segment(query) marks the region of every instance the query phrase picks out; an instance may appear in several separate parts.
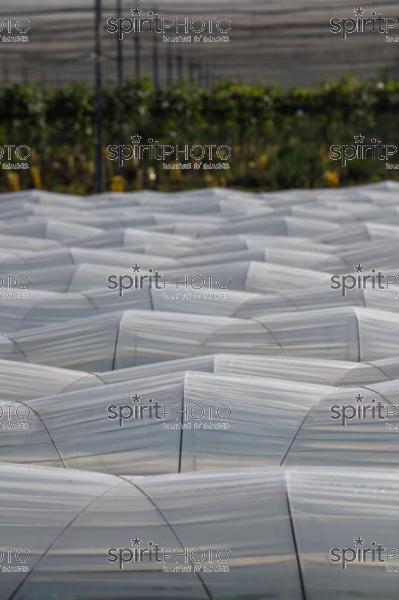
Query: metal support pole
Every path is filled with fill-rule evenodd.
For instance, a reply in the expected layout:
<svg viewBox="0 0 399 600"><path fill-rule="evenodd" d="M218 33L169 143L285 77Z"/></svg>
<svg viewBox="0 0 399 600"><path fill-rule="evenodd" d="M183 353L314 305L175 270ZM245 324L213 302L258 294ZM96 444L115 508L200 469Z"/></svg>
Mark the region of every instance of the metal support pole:
<svg viewBox="0 0 399 600"><path fill-rule="evenodd" d="M198 82L198 84L201 88L203 85L203 73L202 64L200 63L197 64Z"/></svg>
<svg viewBox="0 0 399 600"><path fill-rule="evenodd" d="M123 41L118 34L117 39L117 74L118 86L121 86L123 81L123 52L122 43ZM118 22L119 24L122 17L122 0L116 0L116 9Z"/></svg>
<svg viewBox="0 0 399 600"><path fill-rule="evenodd" d="M134 41L135 53L135 77L138 81L141 77L141 52L140 39L140 35L137 31L133 36Z"/></svg>
<svg viewBox="0 0 399 600"><path fill-rule="evenodd" d="M189 79L190 83L195 83L195 72L196 66L194 61L190 59L188 67L189 69Z"/></svg>
<svg viewBox="0 0 399 600"><path fill-rule="evenodd" d="M173 60L171 44L169 42L167 50L167 58L166 56L167 64L167 86L170 87L173 83Z"/></svg>
<svg viewBox="0 0 399 600"><path fill-rule="evenodd" d="M133 35L134 49L135 72L135 79L137 80L141 79L141 54L140 33L139 28L136 29ZM140 3L136 2L137 9L140 9Z"/></svg>
<svg viewBox="0 0 399 600"><path fill-rule="evenodd" d="M182 81L183 79L183 58L180 51L176 57L177 77L179 81Z"/></svg>
<svg viewBox="0 0 399 600"><path fill-rule="evenodd" d="M98 194L104 191L103 167L103 158L102 154L103 144L103 125L102 102L102 57L101 34L102 6L102 0L95 0L95 111L96 133L95 168L95 190Z"/></svg>
<svg viewBox="0 0 399 600"><path fill-rule="evenodd" d="M158 41L158 35L154 30L153 37L153 83L154 89L158 89L160 85L159 68L159 64ZM158 14L158 8L153 8L154 14Z"/></svg>

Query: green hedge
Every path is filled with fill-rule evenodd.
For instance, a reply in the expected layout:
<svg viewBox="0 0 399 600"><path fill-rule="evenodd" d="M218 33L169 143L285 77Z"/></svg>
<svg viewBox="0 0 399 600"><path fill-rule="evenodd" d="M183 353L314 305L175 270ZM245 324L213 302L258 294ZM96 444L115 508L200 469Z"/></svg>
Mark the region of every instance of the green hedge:
<svg viewBox="0 0 399 600"><path fill-rule="evenodd" d="M298 187L321 187L325 185L363 183L398 177L397 172L385 170L385 163L378 160L352 160L345 169L329 158L330 145L353 143L353 136L361 132L367 138L376 137L385 144L394 144L399 138L399 81L361 83L352 75L339 82L310 89L299 88L283 89L268 85L250 85L228 82L206 89L187 84L180 84L167 89L155 90L147 80L126 82L119 88L105 86L103 90L105 144L130 144L130 136L139 133L144 139L153 138L164 144L229 144L233 150L229 171L165 171L159 161L131 160L122 169L114 162L105 159L106 186L109 190L113 176L122 174L129 190L150 187L166 190L184 189L201 186L225 185L238 188L269 190ZM78 84L47 90L35 84L7 85L0 88L0 144L30 145L32 152L31 163L41 175L43 188L84 194L93 191L95 136L93 89L87 86ZM18 173L21 187L32 187L32 170ZM10 183L6 171L1 170L0 190L9 189Z"/></svg>

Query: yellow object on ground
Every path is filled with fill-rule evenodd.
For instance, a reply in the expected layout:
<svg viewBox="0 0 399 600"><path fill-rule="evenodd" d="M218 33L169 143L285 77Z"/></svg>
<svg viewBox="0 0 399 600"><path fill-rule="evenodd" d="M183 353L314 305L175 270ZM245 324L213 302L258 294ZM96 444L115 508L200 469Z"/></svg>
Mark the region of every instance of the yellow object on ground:
<svg viewBox="0 0 399 600"><path fill-rule="evenodd" d="M40 169L39 167L32 167L31 170L33 186L36 189L41 189L42 187L42 181Z"/></svg>
<svg viewBox="0 0 399 600"><path fill-rule="evenodd" d="M334 171L329 170L324 173L324 181L326 185L326 186L336 188L334 187L339 187L340 183L339 177L338 173Z"/></svg>
<svg viewBox="0 0 399 600"><path fill-rule="evenodd" d="M124 177L120 175L116 175L112 177L111 184L111 191L116 192L124 192L126 189L126 182Z"/></svg>
<svg viewBox="0 0 399 600"><path fill-rule="evenodd" d="M7 172L6 176L7 178L8 185L11 191L20 191L21 189L19 177L18 173L11 172Z"/></svg>

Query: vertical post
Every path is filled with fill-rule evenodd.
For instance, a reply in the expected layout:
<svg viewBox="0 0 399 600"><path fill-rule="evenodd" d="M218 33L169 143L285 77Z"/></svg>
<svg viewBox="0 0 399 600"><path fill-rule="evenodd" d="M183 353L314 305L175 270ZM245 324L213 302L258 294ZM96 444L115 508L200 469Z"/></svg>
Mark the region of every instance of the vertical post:
<svg viewBox="0 0 399 600"><path fill-rule="evenodd" d="M119 88L122 84L123 80L123 52L122 43L123 41L118 34L117 39L117 78ZM116 0L116 9L118 21L119 24L122 16L122 0Z"/></svg>
<svg viewBox="0 0 399 600"><path fill-rule="evenodd" d="M139 2L137 0L136 5L138 13L136 17L136 12L134 13L135 15L134 21L135 27L133 36L134 50L135 74L135 79L138 81L141 77L141 56L140 33L140 29L139 22L141 10Z"/></svg>
<svg viewBox="0 0 399 600"><path fill-rule="evenodd" d="M198 82L198 84L201 88L203 85L203 75L202 64L200 63L197 64Z"/></svg>
<svg viewBox="0 0 399 600"><path fill-rule="evenodd" d="M135 54L135 77L138 81L141 77L141 53L140 40L140 36L138 32L136 32L133 37L134 42Z"/></svg>
<svg viewBox="0 0 399 600"><path fill-rule="evenodd" d="M28 71L26 62L22 65L21 70L21 81L26 84L28 81Z"/></svg>
<svg viewBox="0 0 399 600"><path fill-rule="evenodd" d="M172 62L173 60L171 44L169 42L168 44L166 61L167 59L167 86L170 88L173 83L173 66Z"/></svg>
<svg viewBox="0 0 399 600"><path fill-rule="evenodd" d="M96 193L100 193L104 191L103 170L103 159L102 155L103 143L103 126L102 103L102 57L101 34L102 6L102 0L95 0L95 110L96 132L95 168L95 189Z"/></svg>
<svg viewBox="0 0 399 600"><path fill-rule="evenodd" d="M189 62L188 69L189 67L189 79L190 83L195 83L195 62L191 59Z"/></svg>
<svg viewBox="0 0 399 600"><path fill-rule="evenodd" d="M212 87L211 80L211 61L209 53L208 53L206 57L206 76L205 74L206 85L209 89L210 88Z"/></svg>
<svg viewBox="0 0 399 600"><path fill-rule="evenodd" d="M155 30L153 36L153 81L154 89L158 89L160 84L159 73L159 65L158 42L158 36ZM154 7L154 14L158 13L158 9Z"/></svg>
<svg viewBox="0 0 399 600"><path fill-rule="evenodd" d="M181 81L183 80L183 60L182 55L180 50L176 57L177 74L177 78L180 82Z"/></svg>
<svg viewBox="0 0 399 600"><path fill-rule="evenodd" d="M209 62L207 62L205 70L204 82L206 87L209 88L210 86L210 71Z"/></svg>

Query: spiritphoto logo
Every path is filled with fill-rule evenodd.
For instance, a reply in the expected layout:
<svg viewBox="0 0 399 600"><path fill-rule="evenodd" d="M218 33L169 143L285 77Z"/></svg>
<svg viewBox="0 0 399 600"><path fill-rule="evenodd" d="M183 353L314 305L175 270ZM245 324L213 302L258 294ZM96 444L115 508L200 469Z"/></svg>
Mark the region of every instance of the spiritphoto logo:
<svg viewBox="0 0 399 600"><path fill-rule="evenodd" d="M29 42L28 34L31 28L31 23L29 18L25 17L4 17L0 19L0 41L3 43L25 43Z"/></svg>
<svg viewBox="0 0 399 600"><path fill-rule="evenodd" d="M230 18L223 16L198 16L192 17L188 16L172 17L162 16L155 11L144 12L139 6L130 11L130 17L114 17L107 19L105 29L109 34L116 35L122 40L131 35L151 32L162 36L162 41L168 43L225 43L231 41L229 36L232 26L232 22Z"/></svg>
<svg viewBox="0 0 399 600"><path fill-rule="evenodd" d="M387 421L393 417L398 419L399 415L399 410L398 406L391 403L384 403L374 398L367 400L362 394L358 393L350 403L335 405L330 407L330 418L343 427L357 422L366 422L377 421L384 422L386 429L391 430L395 428L395 424L391 424Z"/></svg>
<svg viewBox="0 0 399 600"><path fill-rule="evenodd" d="M365 160L367 159L378 160L386 162L386 170L398 169L399 167L387 161L398 155L398 146L391 144L384 144L377 138L370 138L370 143L365 142L366 137L360 133L354 136L354 143L348 144L334 145L330 146L330 159L334 161L340 161L342 167L346 167L348 162L354 160Z"/></svg>
<svg viewBox="0 0 399 600"><path fill-rule="evenodd" d="M26 573L30 571L31 550L27 548L19 547L0 547L0 573Z"/></svg>
<svg viewBox="0 0 399 600"><path fill-rule="evenodd" d="M142 267L137 264L131 267L132 274L124 274L122 275L112 274L107 277L107 288L111 290L118 290L119 296L123 296L125 292L133 292L144 288L162 290L164 294L168 290L194 290L199 292L208 291L224 291L230 288L232 282L230 276L223 274L218 275L196 274L195 275L185 274L176 275L170 274L161 274L157 271L149 268L147 274L144 275L140 273Z"/></svg>
<svg viewBox="0 0 399 600"><path fill-rule="evenodd" d="M4 145L0 145L0 160L2 169L7 170L25 170L30 168L29 162L30 158L30 147L26 145L19 145L8 144Z"/></svg>
<svg viewBox="0 0 399 600"><path fill-rule="evenodd" d="M209 405L205 406L196 404L174 405L169 403L165 404L151 398L145 398L137 394L131 395L130 403L116 404L109 405L106 412L107 418L122 427L127 423L135 421L140 422L153 420L162 422L163 429L170 430L225 430L230 429L230 425L229 421L232 411L228 405Z"/></svg>
<svg viewBox="0 0 399 600"><path fill-rule="evenodd" d="M158 564L165 573L191 572L192 573L206 573L229 572L230 568L228 564L233 554L229 548L219 547L195 547L165 548L150 540L143 544L143 540L137 536L130 540L130 547L115 547L107 549L107 562L122 571L129 567L134 567L141 564L154 565Z"/></svg>
<svg viewBox="0 0 399 600"><path fill-rule="evenodd" d="M18 431L26 431L30 429L31 408L24 404L14 404L0 405L0 431L9 431L13 432Z"/></svg>
<svg viewBox="0 0 399 600"><path fill-rule="evenodd" d="M385 17L373 10L368 16L366 9L360 7L353 9L354 17L348 18L334 18L330 19L330 32L336 35L340 35L344 41L354 34L376 34L385 35L387 38L392 36L386 35L398 29L398 20L393 17ZM395 40L386 40L387 42Z"/></svg>
<svg viewBox="0 0 399 600"><path fill-rule="evenodd" d="M397 565L399 556L399 547L387 548L375 541L368 542L360 536L353 540L352 546L340 548L336 547L330 550L330 563L335 565L346 571L350 565L380 565L385 566L387 573L399 572ZM389 565L389 561L397 563L395 565Z"/></svg>
<svg viewBox="0 0 399 600"><path fill-rule="evenodd" d="M27 275L19 273L15 274L0 274L0 299L5 300L25 300L29 298L29 296L26 290L30 287L31 282L29 277Z"/></svg>
<svg viewBox="0 0 399 600"><path fill-rule="evenodd" d="M339 290L343 296L347 296L348 291L355 290L375 289L388 291L390 288L399 286L399 274L385 273L379 271L377 272L375 268L370 268L366 274L362 272L367 268L359 263L354 269L355 275L345 274L332 274L330 279L331 283L330 288L334 290Z"/></svg>
<svg viewBox="0 0 399 600"><path fill-rule="evenodd" d="M207 144L161 144L153 138L148 138L146 142L142 143L142 136L136 134L130 137L130 144L107 145L107 160L116 161L119 167L124 167L126 162L133 160L146 160L162 162L162 168L166 170L225 170L230 168L229 160L230 160L232 153L231 147L227 145Z"/></svg>

